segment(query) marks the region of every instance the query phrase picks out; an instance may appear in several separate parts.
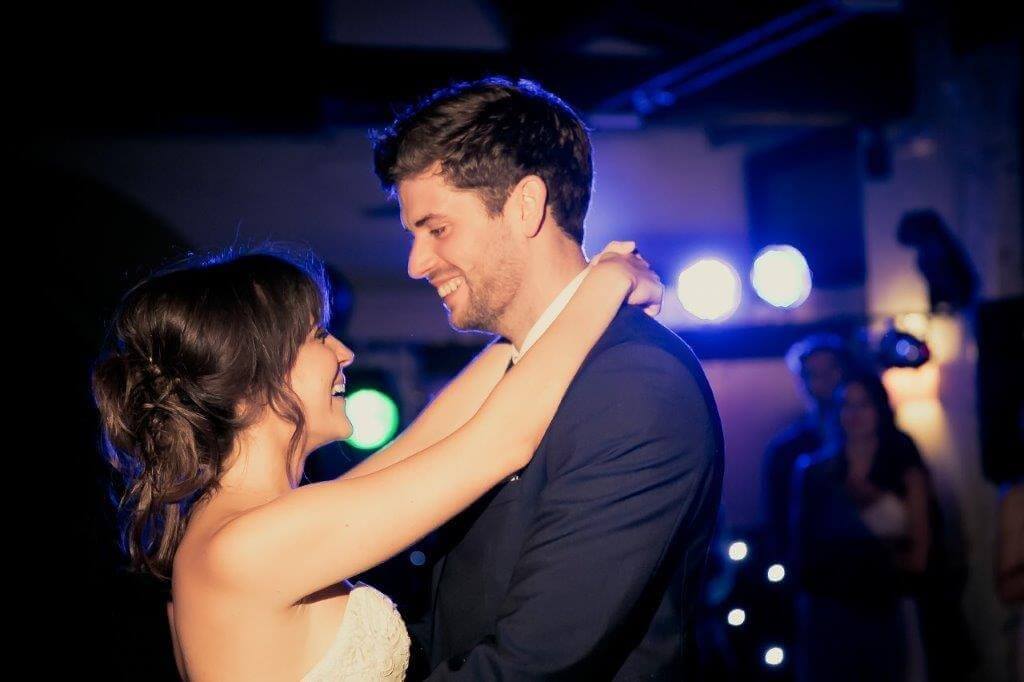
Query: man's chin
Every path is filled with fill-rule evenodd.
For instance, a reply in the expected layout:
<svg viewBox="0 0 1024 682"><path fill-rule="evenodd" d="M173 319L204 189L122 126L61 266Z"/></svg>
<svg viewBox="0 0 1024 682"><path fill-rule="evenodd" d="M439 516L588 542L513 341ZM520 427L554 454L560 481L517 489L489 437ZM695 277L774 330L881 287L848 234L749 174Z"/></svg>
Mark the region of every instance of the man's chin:
<svg viewBox="0 0 1024 682"><path fill-rule="evenodd" d="M461 318L449 311L448 318L449 326L455 330L462 332L477 331L478 327L469 320Z"/></svg>
<svg viewBox="0 0 1024 682"><path fill-rule="evenodd" d="M449 325L457 331L464 332L475 332L494 333L490 327L492 326L479 316L470 315L466 314L461 311L447 309L447 313Z"/></svg>

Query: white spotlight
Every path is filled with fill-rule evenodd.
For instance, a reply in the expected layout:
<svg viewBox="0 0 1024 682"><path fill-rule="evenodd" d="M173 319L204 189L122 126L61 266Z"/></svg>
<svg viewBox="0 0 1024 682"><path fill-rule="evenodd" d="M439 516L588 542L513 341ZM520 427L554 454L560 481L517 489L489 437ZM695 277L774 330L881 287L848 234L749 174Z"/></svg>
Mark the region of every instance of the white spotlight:
<svg viewBox="0 0 1024 682"><path fill-rule="evenodd" d="M764 248L757 256L751 270L751 282L759 297L774 306L784 308L794 308L805 302L811 291L811 274L806 260L802 254L792 246L782 245L775 245Z"/></svg>
<svg viewBox="0 0 1024 682"><path fill-rule="evenodd" d="M728 555L730 559L736 562L741 561L747 557L749 549L747 544L743 541L735 541L728 546Z"/></svg>
<svg viewBox="0 0 1024 682"><path fill-rule="evenodd" d="M697 318L708 321L722 321L732 315L739 306L741 295L741 285L739 277L735 269L723 260L716 258L703 258L688 266L680 273L677 283L677 296L685 309Z"/></svg>
<svg viewBox="0 0 1024 682"><path fill-rule="evenodd" d="M770 582L775 583L781 582L785 576L785 569L783 565L777 563L770 566L767 571L767 578Z"/></svg>
<svg viewBox="0 0 1024 682"><path fill-rule="evenodd" d="M746 617L745 610L738 608L733 608L727 615L727 621L730 626L737 627L741 625L745 622Z"/></svg>
<svg viewBox="0 0 1024 682"><path fill-rule="evenodd" d="M773 646L766 650L764 657L765 663L770 666L778 666L783 662L785 655L784 651L781 647Z"/></svg>

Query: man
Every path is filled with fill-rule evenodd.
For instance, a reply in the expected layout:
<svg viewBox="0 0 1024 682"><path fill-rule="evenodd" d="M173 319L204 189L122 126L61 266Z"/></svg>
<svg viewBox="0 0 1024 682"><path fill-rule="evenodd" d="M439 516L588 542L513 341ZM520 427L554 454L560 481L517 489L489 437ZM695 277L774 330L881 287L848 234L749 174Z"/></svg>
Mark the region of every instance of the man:
<svg viewBox="0 0 1024 682"><path fill-rule="evenodd" d="M807 412L773 439L766 450L762 467L763 499L767 529L768 550L774 561L788 559L790 514L791 482L795 463L799 456L819 450L836 427L836 392L849 369L849 356L841 339L834 334L819 334L810 336L794 344L787 353L786 362L799 384L807 404Z"/></svg>
<svg viewBox="0 0 1024 682"><path fill-rule="evenodd" d="M723 442L717 410L701 368L686 344L641 312L623 308L577 375L531 464L447 526L442 535L446 552L435 565L432 605L424 623L412 628L429 658L430 680L686 679L693 659L694 610L721 492ZM592 181L591 141L579 117L562 101L529 82L486 79L440 91L402 115L375 142L375 169L385 188L398 194L403 224L413 239L407 267L412 278L425 279L439 291L453 327L502 335L513 344L515 363L549 327L585 276L587 264L581 246Z"/></svg>

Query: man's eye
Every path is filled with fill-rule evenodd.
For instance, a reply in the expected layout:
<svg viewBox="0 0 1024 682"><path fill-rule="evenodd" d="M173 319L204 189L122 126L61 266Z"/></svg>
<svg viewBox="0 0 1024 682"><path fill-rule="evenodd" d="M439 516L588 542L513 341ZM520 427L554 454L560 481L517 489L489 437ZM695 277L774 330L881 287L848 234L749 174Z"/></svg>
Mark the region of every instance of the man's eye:
<svg viewBox="0 0 1024 682"><path fill-rule="evenodd" d="M441 226L443 227L434 228L430 230L430 234L436 238L442 236L447 230L447 226Z"/></svg>

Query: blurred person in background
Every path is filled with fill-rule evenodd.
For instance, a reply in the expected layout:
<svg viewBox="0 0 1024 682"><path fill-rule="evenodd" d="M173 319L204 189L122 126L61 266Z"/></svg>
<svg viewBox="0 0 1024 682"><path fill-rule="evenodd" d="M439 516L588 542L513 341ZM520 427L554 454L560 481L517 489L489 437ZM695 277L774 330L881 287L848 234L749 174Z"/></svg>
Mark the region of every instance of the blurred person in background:
<svg viewBox="0 0 1024 682"><path fill-rule="evenodd" d="M929 473L913 440L897 428L886 390L877 375L858 372L839 390L839 432L816 453L799 458L794 475L794 507L791 562L801 591L797 605L798 628L797 671L798 680L962 680L968 671L972 649L959 606L963 579L952 574L950 558L945 550L941 516Z"/></svg>
<svg viewBox="0 0 1024 682"><path fill-rule="evenodd" d="M784 560L787 554L790 517L791 483L794 464L801 455L818 451L836 427L835 395L850 365L850 357L841 338L833 334L819 334L810 336L794 344L787 353L786 362L798 384L807 406L805 414L787 427L772 440L765 453L762 465L763 499L767 547L772 560Z"/></svg>
<svg viewBox="0 0 1024 682"><path fill-rule="evenodd" d="M1003 486L999 503L996 565L997 569L996 582L999 597L1006 604L1017 609L1014 616L1017 633L1013 657L1017 680L1024 680L1024 619L1021 612L1021 605L1024 605L1024 478Z"/></svg>

